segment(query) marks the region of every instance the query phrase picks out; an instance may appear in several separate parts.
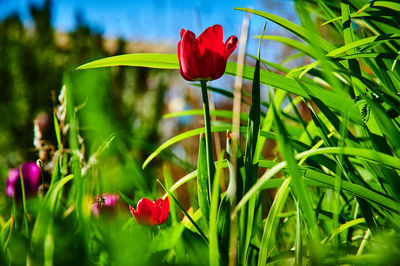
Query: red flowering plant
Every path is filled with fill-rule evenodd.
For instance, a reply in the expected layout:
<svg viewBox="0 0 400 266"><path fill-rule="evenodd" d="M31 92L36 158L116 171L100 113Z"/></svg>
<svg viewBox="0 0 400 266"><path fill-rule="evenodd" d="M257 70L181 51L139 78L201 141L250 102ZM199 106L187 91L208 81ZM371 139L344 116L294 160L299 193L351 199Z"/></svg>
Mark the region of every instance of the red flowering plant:
<svg viewBox="0 0 400 266"><path fill-rule="evenodd" d="M163 224L166 220L168 218L170 206L168 196L164 199L160 198L155 201L151 201L150 199L144 198L140 199L137 204L137 209L129 205L129 208L133 216L139 225L146 225L150 226Z"/></svg>
<svg viewBox="0 0 400 266"><path fill-rule="evenodd" d="M195 34L189 30L181 29L181 39L177 45L177 49L180 72L183 78L189 81L200 81L202 90L203 107L205 126L206 152L208 184L212 184L215 171L212 148L211 126L210 117L209 104L207 92L207 81L218 79L224 74L228 58L238 45L238 38L235 36L230 36L224 44L223 39L223 28L218 24L208 28L196 38ZM210 187L208 187L207 191L210 191Z"/></svg>
<svg viewBox="0 0 400 266"><path fill-rule="evenodd" d="M183 78L189 81L208 81L218 79L224 74L228 57L236 49L238 42L237 36L230 36L224 44L223 39L223 28L219 25L215 25L208 28L196 38L195 34L189 30L181 29L181 39L178 44L177 48L180 70L180 72Z"/></svg>

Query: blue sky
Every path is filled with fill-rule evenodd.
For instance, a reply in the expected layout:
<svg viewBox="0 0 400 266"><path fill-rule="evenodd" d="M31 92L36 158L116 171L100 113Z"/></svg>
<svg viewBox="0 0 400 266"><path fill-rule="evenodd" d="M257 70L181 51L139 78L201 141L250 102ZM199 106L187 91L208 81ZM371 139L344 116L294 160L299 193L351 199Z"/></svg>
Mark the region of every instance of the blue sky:
<svg viewBox="0 0 400 266"><path fill-rule="evenodd" d="M294 9L292 1L286 0L207 0L143 0L139 1L133 0L108 1L102 0L53 0L52 4L53 14L52 22L56 29L63 31L68 31L74 29L76 12L81 12L90 25L101 31L107 37L115 38L120 36L129 40L140 40L152 42L165 42L174 46L179 40L179 33L181 28L189 29L198 34L207 27L218 23L224 27L224 39L233 34L239 36L241 23L244 16L244 12L232 10L236 7L249 7L273 13L291 20L295 20ZM25 24L29 25L31 21L29 15L29 2L40 5L45 1L41 0L0 0L0 19L13 12L19 13ZM259 35L265 20L256 16L252 16L251 20L250 35ZM285 33L280 31L279 27L270 23L267 28L267 34ZM258 41L250 40L250 52L255 53ZM269 57L274 55L273 49L262 53Z"/></svg>

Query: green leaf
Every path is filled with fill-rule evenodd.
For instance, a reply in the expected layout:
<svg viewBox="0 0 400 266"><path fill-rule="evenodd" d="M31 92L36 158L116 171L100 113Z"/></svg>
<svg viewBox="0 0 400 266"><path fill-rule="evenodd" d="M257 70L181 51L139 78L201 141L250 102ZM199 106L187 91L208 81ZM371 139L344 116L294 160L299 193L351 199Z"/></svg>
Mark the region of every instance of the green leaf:
<svg viewBox="0 0 400 266"><path fill-rule="evenodd" d="M217 164L215 175L213 182L211 198L210 213L209 230L210 228L209 241L209 259L210 265L214 265L218 266L220 261L219 245L218 234L218 216L219 196L220 196L219 192L220 178L222 169L221 165ZM222 151L218 162L222 161L224 154Z"/></svg>
<svg viewBox="0 0 400 266"><path fill-rule="evenodd" d="M120 191L119 193L124 201L129 205L133 207L136 207L136 203L123 193Z"/></svg>
<svg viewBox="0 0 400 266"><path fill-rule="evenodd" d="M364 199L372 203L378 204L378 205L382 206L387 209L395 212L400 214L400 203L397 202L386 196L364 187L347 181L342 180L340 184L340 189L360 198ZM321 184L327 185L334 189L335 186L335 178L327 174L317 171L309 169L305 169L304 176L308 179L318 182Z"/></svg>
<svg viewBox="0 0 400 266"><path fill-rule="evenodd" d="M400 10L400 3L398 3L390 1L373 1L369 3L364 5L357 13L359 13L370 7L383 7L394 10L395 11L399 12Z"/></svg>
<svg viewBox="0 0 400 266"><path fill-rule="evenodd" d="M365 38L355 41L349 38L349 42L342 46L326 54L326 56L330 57L334 57L339 56L339 55L352 50L358 47L366 45L373 43L375 44L385 42L392 40L400 39L400 34L381 34L383 35L379 35Z"/></svg>
<svg viewBox="0 0 400 266"><path fill-rule="evenodd" d="M258 265L266 265L269 256L274 246L275 240L276 235L279 223L279 215L282 211L285 205L290 189L290 178L286 178L285 180L281 179L278 181L281 181L281 185L278 191L275 196L274 200L270 209L265 223L261 240L260 251L258 261Z"/></svg>
<svg viewBox="0 0 400 266"><path fill-rule="evenodd" d="M102 67L119 66L131 66L144 67L166 69L179 69L179 63L178 58L176 54L169 54L147 53L137 53L133 54L120 55L106 58L98 60L79 66L77 70Z"/></svg>
<svg viewBox="0 0 400 266"><path fill-rule="evenodd" d="M279 25L291 32L308 43L314 43L324 50L328 52L336 48L326 40L314 32L310 31L305 28L287 20L275 15L269 13L256 10L247 8L235 8L235 10L239 10L247 12L266 18Z"/></svg>
<svg viewBox="0 0 400 266"><path fill-rule="evenodd" d="M61 149L62 145L61 138L61 133L57 118L55 114L53 114L54 126L56 137L57 141L58 149Z"/></svg>
<svg viewBox="0 0 400 266"><path fill-rule="evenodd" d="M182 140L198 135L206 129L203 128L199 128L197 129L191 130L180 134L168 140L162 144L151 154L148 157L143 164L142 168L145 168L152 159L153 159L161 152L165 149L174 144ZM232 126L214 126L211 128L211 132L225 132L228 130L232 130ZM241 132L245 131L245 127L241 127Z"/></svg>
<svg viewBox="0 0 400 266"><path fill-rule="evenodd" d="M208 241L206 236L201 229L194 220L188 213L185 209L179 202L171 192L171 191L166 188L160 181L161 180L157 180L158 182L168 194L168 196L172 197L172 198L180 209L189 220L199 233L206 243Z"/></svg>
<svg viewBox="0 0 400 266"><path fill-rule="evenodd" d="M221 202L218 209L217 224L218 246L220 250L220 254L222 262L223 261L229 261L229 249L231 221L230 217L231 211L231 202L228 196L225 194L221 201Z"/></svg>
<svg viewBox="0 0 400 266"><path fill-rule="evenodd" d="M12 215L4 225L2 225L1 232L1 239L2 255L5 254L5 250L7 249L8 244L11 237L12 230L14 226L14 218Z"/></svg>
<svg viewBox="0 0 400 266"><path fill-rule="evenodd" d="M202 116L204 112L200 109L194 109L192 110L187 110L170 113L168 113L164 115L163 116L164 119L169 118L174 118L186 116ZM210 110L210 115L222 118L229 118L231 119L233 115L233 112L229 110ZM245 113L241 113L239 118L243 121L247 121L249 115Z"/></svg>
<svg viewBox="0 0 400 266"><path fill-rule="evenodd" d="M252 102L249 113L249 118L247 126L246 142L245 161L246 176L245 191L255 183L257 179L257 172L258 168L257 164L258 160L258 156L255 155L257 144L258 139L260 132L260 115L261 111L260 102L260 54L261 40L260 42L258 56L254 73L252 89ZM265 27L264 25L263 35L264 33Z"/></svg>
<svg viewBox="0 0 400 266"><path fill-rule="evenodd" d="M20 178L21 191L22 195L23 213L25 230L24 232L26 237L30 236L29 235L29 234L28 215L26 201L26 193L24 184L24 180L22 172L22 168L20 166L19 170L20 174L19 178Z"/></svg>
<svg viewBox="0 0 400 266"><path fill-rule="evenodd" d="M263 36L262 39L265 40L270 40L277 41L288 46L293 48L304 53L305 54L313 58L317 58L318 56L318 52L317 54L314 48L312 47L299 41L289 38L281 36L277 36L267 35L268 36ZM260 37L262 36L254 36L254 38L262 38Z"/></svg>
<svg viewBox="0 0 400 266"><path fill-rule="evenodd" d="M292 148L288 139L288 135L286 130L279 116L278 111L272 101L272 107L274 110L274 119L275 125L278 135L278 142L280 146L282 155L285 160L287 161L288 171L291 177L291 181L290 186L294 193L298 201L305 220L310 231L312 240L319 241L319 233L316 221L315 212L314 214L312 203L304 183L302 175L297 165Z"/></svg>
<svg viewBox="0 0 400 266"><path fill-rule="evenodd" d="M338 228L334 231L332 233L329 239L330 240L336 235L340 234L340 233L349 228L353 226L357 225L361 223L365 223L365 219L363 218L360 218L356 219L349 221L344 224L343 224Z"/></svg>
<svg viewBox="0 0 400 266"><path fill-rule="evenodd" d="M208 175L207 171L206 148L205 137L202 131L200 135L199 151L198 158L198 162L197 169L198 167L197 184L198 184L197 189L199 206L203 215L208 222L209 218L210 198L210 191Z"/></svg>

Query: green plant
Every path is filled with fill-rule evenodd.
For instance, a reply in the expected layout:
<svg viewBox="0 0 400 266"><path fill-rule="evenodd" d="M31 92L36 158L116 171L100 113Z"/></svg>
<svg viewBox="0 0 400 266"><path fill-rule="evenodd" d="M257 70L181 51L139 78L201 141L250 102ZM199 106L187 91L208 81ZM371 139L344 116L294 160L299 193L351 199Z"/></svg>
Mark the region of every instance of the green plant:
<svg viewBox="0 0 400 266"><path fill-rule="evenodd" d="M400 262L400 239L400 159L399 116L400 68L398 64L400 45L399 19L396 15L400 10L400 4L387 1L345 0L341 1L295 0L301 26L267 12L243 8L236 8L276 23L295 35L298 39L264 35L255 36L256 41L273 40L288 45L299 53L293 58L304 58L300 65L292 69L260 58L260 54L247 56L255 61L255 67L227 62L225 74L234 76L239 73L252 84L251 104L245 100L242 104L250 105L250 114L223 110L214 110L210 113L218 118L231 118L233 122L210 121L209 114L204 116L209 132L204 128L194 129L175 136L158 146L142 164L145 169L155 158L174 144L191 137L200 136L197 170L186 174L173 184L169 168L163 167L165 185L159 181L171 201L171 215L161 227L140 227L125 215L110 222L91 219L87 196L93 194L96 173L82 175L82 168L87 162L79 157L78 123L73 105L69 105L69 120L74 131L68 132L72 151L69 161L71 173L67 175L67 164L60 159L50 187L42 202L32 233L31 247L39 247L39 261L52 262L53 254L57 254L52 233L62 220L70 228L78 227L74 244L84 256L83 262L129 264L129 258L137 259L136 263L149 264L155 263L180 264L191 263L217 265L314 264L395 264ZM179 69L178 56L171 54L128 54L97 60L79 67L83 69L124 65L129 66L168 69ZM210 132L227 132L226 150L210 165L210 149L205 140L204 132L210 137ZM192 204L192 210L184 209L176 193L181 186L196 178L198 186L198 203ZM2 251L9 249L9 241L14 221L12 216L7 222L2 222ZM201 85L206 106L206 90L232 98L231 93L218 88L208 87L203 81ZM98 158L115 139L111 136L91 155ZM69 182L73 183L66 194L68 206L74 206L74 210L67 213L61 192ZM224 168L229 175L228 190L221 190L220 181ZM202 114L201 110L192 110L167 115L173 117ZM271 151L267 149L266 140L273 140L279 145ZM181 209L186 218L179 220L175 208ZM268 104L261 101L261 94L268 95ZM275 152L275 158L266 158L266 152ZM122 197L132 206L131 199L122 193ZM269 106L265 114L261 109L262 105ZM208 170L215 165L215 174ZM313 63L304 64L307 59Z"/></svg>

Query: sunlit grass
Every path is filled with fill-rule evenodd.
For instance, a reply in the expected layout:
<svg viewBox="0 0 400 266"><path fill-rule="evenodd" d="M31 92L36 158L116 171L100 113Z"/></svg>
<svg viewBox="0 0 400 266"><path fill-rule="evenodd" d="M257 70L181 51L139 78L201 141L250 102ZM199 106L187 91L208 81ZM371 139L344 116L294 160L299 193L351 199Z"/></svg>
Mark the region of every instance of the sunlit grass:
<svg viewBox="0 0 400 266"><path fill-rule="evenodd" d="M177 134L163 143L145 143L141 147L148 156L137 162L124 141L126 136L105 108L108 104L108 96L104 91L110 80L104 77L105 69L93 70L89 68L124 66L170 69L179 69L178 57L172 54L132 54L100 59L80 66L77 71L67 74L58 109L54 116L57 153L49 186L43 197L15 199L5 198L10 207L1 215L1 263L42 265L77 264L155 265L166 264L221 265L352 264L395 265L400 262L400 175L400 118L400 67L397 63L400 40L399 19L393 14L400 11L400 6L388 1L376 1L376 5L361 0L337 1L295 1L301 26L267 12L243 8L236 8L280 25L298 38L292 39L268 35L268 28L249 42L278 41L300 52L291 70L284 64L271 63L256 55L249 55L249 64L243 67L243 78L252 84L252 93L241 104L250 106L249 114L240 113L239 136L232 135L234 114L232 110L213 110L204 112L205 126ZM169 195L171 207L169 218L160 226L139 226L132 217L126 204L134 205L139 198L159 199L163 195ZM174 177L170 168L176 167L171 147L192 137L200 139L199 146L192 148L198 159L196 169ZM91 213L95 197L103 193L121 194L120 202L113 213L100 212L99 218ZM213 157L211 142L206 140L210 132L227 132L227 143L219 158ZM205 82L201 84L205 111L208 107L207 89L231 101L234 97L231 92L207 86ZM202 109L165 114L165 120L188 116L203 116ZM239 63L228 62L225 74L236 76ZM229 180L228 191L220 188L221 175ZM159 160L164 165L157 170L148 170ZM268 95L268 103L261 102L261 95ZM269 108L262 113L261 105ZM211 121L210 114L218 120Z"/></svg>

